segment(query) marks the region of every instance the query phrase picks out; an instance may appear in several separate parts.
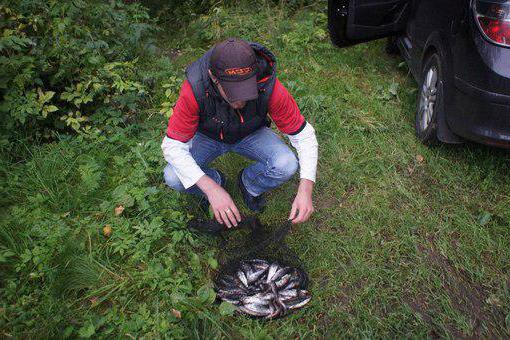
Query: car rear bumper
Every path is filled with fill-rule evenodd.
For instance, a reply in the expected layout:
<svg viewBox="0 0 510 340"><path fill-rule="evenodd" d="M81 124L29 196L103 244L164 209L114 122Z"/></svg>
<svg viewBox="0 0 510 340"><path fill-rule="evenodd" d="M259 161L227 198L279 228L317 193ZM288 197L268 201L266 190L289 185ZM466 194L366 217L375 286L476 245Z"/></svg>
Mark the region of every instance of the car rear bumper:
<svg viewBox="0 0 510 340"><path fill-rule="evenodd" d="M455 76L455 92L452 109L448 111L447 122L453 132L467 139L481 143L506 148L510 148L510 95L491 92L481 89Z"/></svg>

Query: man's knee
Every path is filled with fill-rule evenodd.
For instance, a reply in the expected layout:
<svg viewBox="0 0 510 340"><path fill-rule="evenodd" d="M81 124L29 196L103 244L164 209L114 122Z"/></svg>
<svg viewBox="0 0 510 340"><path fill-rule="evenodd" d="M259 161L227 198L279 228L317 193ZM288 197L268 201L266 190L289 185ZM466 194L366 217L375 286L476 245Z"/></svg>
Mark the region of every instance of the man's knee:
<svg viewBox="0 0 510 340"><path fill-rule="evenodd" d="M274 175L283 179L286 180L290 179L296 172L298 168L298 162L295 155L289 150L289 152L280 153L273 158L270 167L269 171Z"/></svg>
<svg viewBox="0 0 510 340"><path fill-rule="evenodd" d="M174 169L171 165L168 164L165 168L164 171L164 179L166 184L171 188L178 191L182 191L184 190L184 186L183 186Z"/></svg>

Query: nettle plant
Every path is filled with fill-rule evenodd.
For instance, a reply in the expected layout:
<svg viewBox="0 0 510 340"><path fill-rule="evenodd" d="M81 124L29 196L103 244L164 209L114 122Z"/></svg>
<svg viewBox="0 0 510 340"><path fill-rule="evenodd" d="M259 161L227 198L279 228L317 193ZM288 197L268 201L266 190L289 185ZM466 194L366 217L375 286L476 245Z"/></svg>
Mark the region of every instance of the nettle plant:
<svg viewBox="0 0 510 340"><path fill-rule="evenodd" d="M151 25L147 10L138 3L126 4L120 1L82 1L6 0L0 6L0 26L3 32L0 38L0 89L2 96L0 111L8 118L3 122L5 132L21 128L36 132L45 131L47 136L57 130L68 129L82 131L106 122L109 113L118 117L118 109L128 114L134 112L146 93L138 72L138 57L154 50L150 34L156 29ZM92 117L98 111L103 117ZM107 123L114 124L122 120L114 120Z"/></svg>

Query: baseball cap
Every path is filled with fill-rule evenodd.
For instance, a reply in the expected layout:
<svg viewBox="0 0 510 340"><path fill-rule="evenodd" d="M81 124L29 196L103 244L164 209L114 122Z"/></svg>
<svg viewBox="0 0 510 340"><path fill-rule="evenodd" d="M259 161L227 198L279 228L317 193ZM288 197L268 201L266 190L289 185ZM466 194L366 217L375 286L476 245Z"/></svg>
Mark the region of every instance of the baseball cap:
<svg viewBox="0 0 510 340"><path fill-rule="evenodd" d="M210 67L212 74L216 77L223 88L226 94L228 101L232 102L239 101L248 101L258 98L257 77L257 62L255 53L249 44L245 40L234 38L230 38L214 46L210 59Z"/></svg>

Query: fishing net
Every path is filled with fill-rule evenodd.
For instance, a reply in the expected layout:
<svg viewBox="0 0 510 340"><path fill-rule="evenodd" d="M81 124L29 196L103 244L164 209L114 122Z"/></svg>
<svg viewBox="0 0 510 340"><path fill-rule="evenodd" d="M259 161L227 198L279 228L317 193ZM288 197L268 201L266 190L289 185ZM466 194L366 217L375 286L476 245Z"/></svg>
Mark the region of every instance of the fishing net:
<svg viewBox="0 0 510 340"><path fill-rule="evenodd" d="M244 218L238 227L226 230L224 226L213 220L205 220L195 219L189 222L188 227L194 231L219 237L219 268L213 280L219 297L223 300L234 304L241 311L252 316L259 317L273 318L285 315L292 309L300 308L310 300L309 294L306 290L310 284L304 263L287 244L285 239L291 228L291 223L287 221L278 226L270 226L262 224L258 218L250 216Z"/></svg>

